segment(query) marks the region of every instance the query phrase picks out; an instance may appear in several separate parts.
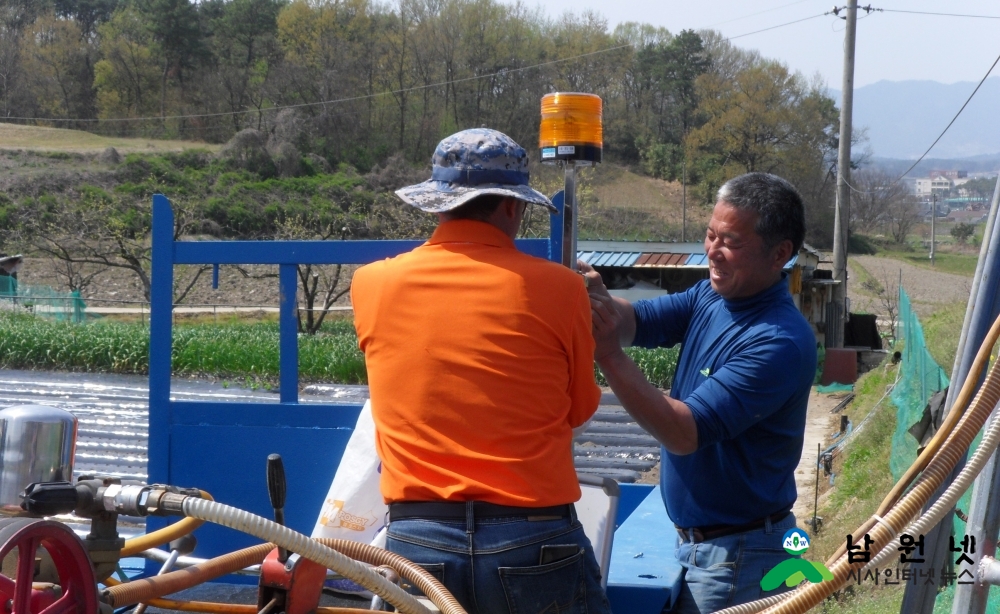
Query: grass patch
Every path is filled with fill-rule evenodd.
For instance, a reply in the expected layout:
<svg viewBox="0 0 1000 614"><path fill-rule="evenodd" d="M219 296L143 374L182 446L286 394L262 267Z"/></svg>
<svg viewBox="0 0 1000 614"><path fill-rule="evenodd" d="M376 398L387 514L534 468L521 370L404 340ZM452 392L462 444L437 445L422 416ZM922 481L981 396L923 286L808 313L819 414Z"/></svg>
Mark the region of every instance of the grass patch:
<svg viewBox="0 0 1000 614"><path fill-rule="evenodd" d="M959 302L940 308L922 321L927 347L934 360L941 366L950 377L961 332L967 304Z"/></svg>
<svg viewBox="0 0 1000 614"><path fill-rule="evenodd" d="M0 123L0 148L11 149L25 149L37 151L71 153L98 152L108 147L114 147L121 152L171 152L194 148L209 149L217 149L219 147L191 141L114 137L106 137L83 131L57 128Z"/></svg>
<svg viewBox="0 0 1000 614"><path fill-rule="evenodd" d="M825 521L822 531L813 537L813 548L818 558L826 559L844 543L844 536L853 531L873 514L881 501L894 484L889 468L893 434L896 427L896 406L885 395L887 387L897 378L897 367L884 366L861 376L855 386L856 398L845 411L856 426L875 408L872 417L864 428L834 461L836 481L820 511ZM839 593L836 599L826 602L822 608L823 612L846 614L878 612L899 612L904 586L885 586L864 582L860 585L850 585ZM947 370L952 366L966 306L962 303L955 303L941 308L923 322L926 343L934 359Z"/></svg>
<svg viewBox="0 0 1000 614"><path fill-rule="evenodd" d="M880 250L878 255L903 261L930 270L968 276L974 275L978 259L978 254L974 254L940 251L935 252L935 265L931 266L928 251L920 250L914 252L892 249L894 250Z"/></svg>
<svg viewBox="0 0 1000 614"><path fill-rule="evenodd" d="M813 537L810 554L815 554L815 560L827 560L845 541L845 535L852 532L874 513L878 505L895 483L889 470L892 439L896 424L896 408L888 398L883 398L886 388L895 381L897 368L879 368L863 375L855 385L855 398L845 411L854 425L858 425L874 408L875 414L834 461L835 484L819 513L825 522L821 531ZM823 612L876 612L868 606L873 599L882 604L887 612L898 612L903 590L863 582L859 587L849 585L823 607Z"/></svg>

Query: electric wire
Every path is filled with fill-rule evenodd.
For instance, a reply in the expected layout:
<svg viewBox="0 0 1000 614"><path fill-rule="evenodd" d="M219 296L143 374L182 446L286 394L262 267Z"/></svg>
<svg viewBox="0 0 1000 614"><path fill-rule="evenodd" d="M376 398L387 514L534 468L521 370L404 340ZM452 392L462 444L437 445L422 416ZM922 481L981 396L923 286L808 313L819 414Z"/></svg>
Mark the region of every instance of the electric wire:
<svg viewBox="0 0 1000 614"><path fill-rule="evenodd" d="M772 30L794 24L799 23L832 14L832 10L826 12L799 19L777 25L762 29L742 34L735 36L729 37L725 40L733 40L744 37Z"/></svg>
<svg viewBox="0 0 1000 614"><path fill-rule="evenodd" d="M705 26L704 29L713 28L717 26L745 19L766 13L771 12L806 2L808 0L797 0L797 1L781 5L742 16L729 19Z"/></svg>
<svg viewBox="0 0 1000 614"><path fill-rule="evenodd" d="M889 13L900 13L935 16L962 17L971 18L994 19L1000 19L1000 16L979 15L969 14L962 14L918 11L895 9L874 8L873 11Z"/></svg>
<svg viewBox="0 0 1000 614"><path fill-rule="evenodd" d="M903 173L898 177L894 183L898 183L900 181L919 164L947 132L958 118L986 80L1000 61L1000 56L999 54L989 69L955 115L944 129L934 141L920 157Z"/></svg>

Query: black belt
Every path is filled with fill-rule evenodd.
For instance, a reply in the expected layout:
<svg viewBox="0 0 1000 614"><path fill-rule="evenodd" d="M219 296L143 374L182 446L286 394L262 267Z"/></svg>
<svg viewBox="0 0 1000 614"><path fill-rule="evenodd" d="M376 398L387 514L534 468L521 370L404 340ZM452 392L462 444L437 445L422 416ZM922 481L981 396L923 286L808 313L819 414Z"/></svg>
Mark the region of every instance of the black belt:
<svg viewBox="0 0 1000 614"><path fill-rule="evenodd" d="M682 541L689 541L696 544L718 538L745 532L761 528L769 521L773 524L785 519L792 512L784 511L747 523L739 525L712 525L701 527L685 528L674 525Z"/></svg>
<svg viewBox="0 0 1000 614"><path fill-rule="evenodd" d="M389 522L413 518L446 520L444 519L461 520L467 519L468 502L428 501L430 502L399 502L389 504ZM476 500L472 504L472 517L477 518L498 518L502 517L523 518L529 520L545 520L572 517L572 504L543 507L530 507L506 506Z"/></svg>

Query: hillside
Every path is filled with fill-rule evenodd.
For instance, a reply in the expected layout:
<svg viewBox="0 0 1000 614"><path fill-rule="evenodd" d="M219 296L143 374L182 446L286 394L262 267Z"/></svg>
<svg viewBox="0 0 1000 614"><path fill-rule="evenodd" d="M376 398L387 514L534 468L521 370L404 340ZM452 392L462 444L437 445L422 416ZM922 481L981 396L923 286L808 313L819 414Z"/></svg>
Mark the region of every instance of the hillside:
<svg viewBox="0 0 1000 614"><path fill-rule="evenodd" d="M0 187L6 198L0 205L0 219L5 201L13 207L70 206L97 193L102 198L147 198L143 195L157 190L191 204L215 203L214 208L283 206L291 203L328 201L335 192L316 190L317 184L341 181L333 175L325 176L267 179L251 174L211 170L216 157L203 153L179 156L170 152L188 149L211 150L202 143L105 138L80 131L5 125L0 123ZM622 166L608 163L578 171L578 191L583 201L579 228L581 238L611 238L645 240L680 240L681 217L681 185L639 175ZM222 267L219 290L211 289L211 275L202 275L184 303L191 305L272 305L277 303L277 286L268 267L260 267L249 277L231 267ZM143 301L143 286L133 271L111 268L102 272L81 293L97 307L135 305L118 301ZM369 190L382 201L395 202L390 190L427 177L426 171L406 167L377 169L365 179L350 169L343 178L356 190ZM66 291L65 270L57 262L33 256L31 246L0 240L2 250L29 255L19 277L23 284ZM545 193L554 193L564 186L562 169L538 164L532 170L532 183ZM688 204L688 240L700 240L711 212L709 207L693 204L693 196ZM102 153L107 146L138 154L117 162ZM227 239L226 231L215 225L213 234ZM182 270L177 273L181 280L192 273ZM83 273L94 268L84 264Z"/></svg>

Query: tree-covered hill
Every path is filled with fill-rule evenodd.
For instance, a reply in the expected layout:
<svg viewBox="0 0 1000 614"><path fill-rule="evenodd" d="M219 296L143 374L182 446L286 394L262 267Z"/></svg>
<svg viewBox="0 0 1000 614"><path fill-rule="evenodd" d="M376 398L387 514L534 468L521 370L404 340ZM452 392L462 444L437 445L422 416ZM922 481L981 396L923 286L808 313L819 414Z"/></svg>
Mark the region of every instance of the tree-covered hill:
<svg viewBox="0 0 1000 614"><path fill-rule="evenodd" d="M349 0L334 2L255 0L3 0L0 4L0 113L9 122L81 129L104 135L192 139L221 145L248 127L263 133L273 157L292 160L314 154L334 167L347 162L363 174L395 153L414 163L424 164L438 139L459 129L483 125L502 130L532 150L537 142L540 97L551 91L592 91L603 98L605 158L656 178L686 181L692 203L710 203L718 186L728 177L751 170L774 172L793 180L808 201L813 244L829 243L838 111L820 83L811 83L782 64L734 46L713 31L669 30L630 22L610 30L604 18L592 13L547 19L537 10L496 0L399 0L389 3Z"/></svg>

